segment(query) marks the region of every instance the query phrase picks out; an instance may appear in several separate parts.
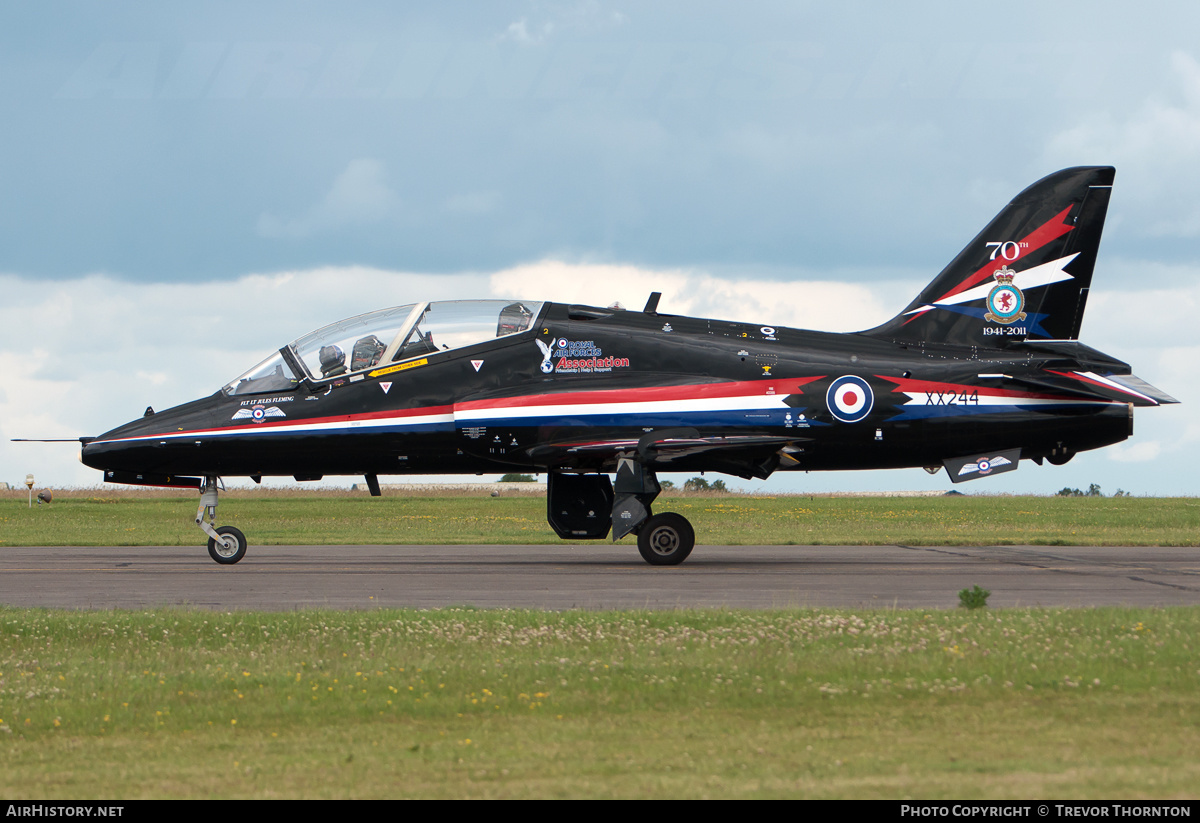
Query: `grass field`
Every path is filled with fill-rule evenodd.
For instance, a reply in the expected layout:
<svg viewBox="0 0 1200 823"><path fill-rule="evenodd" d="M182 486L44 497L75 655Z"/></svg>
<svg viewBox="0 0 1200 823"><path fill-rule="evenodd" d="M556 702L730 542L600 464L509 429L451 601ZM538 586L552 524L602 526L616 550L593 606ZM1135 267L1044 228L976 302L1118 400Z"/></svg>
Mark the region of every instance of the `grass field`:
<svg viewBox="0 0 1200 823"><path fill-rule="evenodd" d="M655 504L655 511L677 511L692 520L699 543L783 545L1200 545L1200 498L1140 498L982 497L888 498L715 495L664 494ZM560 542L545 522L546 498L534 496L422 496L371 498L364 493L301 493L252 489L223 494L217 522L241 528L252 545L320 544L516 544ZM0 545L199 545L205 541L193 521L199 496L178 493L118 492L107 489L58 494L52 504L28 508L23 491L0 495Z"/></svg>
<svg viewBox="0 0 1200 823"><path fill-rule="evenodd" d="M1193 647L1200 632L1200 608L976 611L972 612L708 611L604 613L464 610L215 614L207 611L69 612L0 609L0 794L12 800L39 798L645 797L730 798L1195 798L1200 784L1200 661Z"/></svg>

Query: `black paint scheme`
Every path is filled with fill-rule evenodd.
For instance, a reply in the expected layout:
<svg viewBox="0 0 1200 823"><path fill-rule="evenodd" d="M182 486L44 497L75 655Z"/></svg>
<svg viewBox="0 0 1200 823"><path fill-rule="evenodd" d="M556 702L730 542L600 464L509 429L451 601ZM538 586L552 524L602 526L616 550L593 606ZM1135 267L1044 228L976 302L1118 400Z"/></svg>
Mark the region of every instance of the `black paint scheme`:
<svg viewBox="0 0 1200 823"><path fill-rule="evenodd" d="M1131 375L1129 365L1077 342L1114 175L1110 166L1058 171L1019 194L896 318L867 332L839 334L658 313L656 294L642 311L513 300L416 304L349 320L303 337L212 396L145 416L84 443L82 459L112 481L211 488L214 515L217 477L363 475L375 493L378 475L548 472L548 521L562 537L591 538L638 533L641 552L650 563L679 563L691 549L690 527L678 515L652 515L657 471L711 471L762 479L778 471L945 467L955 482L1016 469L1019 459L1063 463L1077 452L1121 442L1132 434L1132 408L1177 402Z"/></svg>

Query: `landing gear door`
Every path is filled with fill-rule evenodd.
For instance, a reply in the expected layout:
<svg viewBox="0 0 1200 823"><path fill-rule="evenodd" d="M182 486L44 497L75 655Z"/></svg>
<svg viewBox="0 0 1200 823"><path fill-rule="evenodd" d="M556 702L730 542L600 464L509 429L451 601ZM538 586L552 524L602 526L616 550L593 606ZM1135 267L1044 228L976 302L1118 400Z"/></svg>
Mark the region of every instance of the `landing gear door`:
<svg viewBox="0 0 1200 823"><path fill-rule="evenodd" d="M552 473L548 474L547 517L549 523L559 537L565 539L604 539L610 531L614 496L612 484L608 475L600 474L575 475Z"/></svg>

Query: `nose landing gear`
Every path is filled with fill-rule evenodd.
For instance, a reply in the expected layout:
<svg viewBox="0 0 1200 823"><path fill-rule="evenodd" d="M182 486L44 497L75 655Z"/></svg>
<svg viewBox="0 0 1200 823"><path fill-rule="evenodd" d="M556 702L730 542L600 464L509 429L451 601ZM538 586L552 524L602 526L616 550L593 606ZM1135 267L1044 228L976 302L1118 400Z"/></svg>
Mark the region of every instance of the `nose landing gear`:
<svg viewBox="0 0 1200 823"><path fill-rule="evenodd" d="M234 564L240 561L246 553L247 543L245 536L239 529L229 526L215 527L218 498L218 478L214 476L206 476L201 491L201 497L195 520L196 524L209 536L208 545L209 554L215 562L224 565ZM208 523L204 518L207 513Z"/></svg>
<svg viewBox="0 0 1200 823"><path fill-rule="evenodd" d="M208 541L208 551L213 560L220 564L235 564L244 557L247 547L247 542L243 533L235 527L223 526L216 529L217 539L210 537Z"/></svg>

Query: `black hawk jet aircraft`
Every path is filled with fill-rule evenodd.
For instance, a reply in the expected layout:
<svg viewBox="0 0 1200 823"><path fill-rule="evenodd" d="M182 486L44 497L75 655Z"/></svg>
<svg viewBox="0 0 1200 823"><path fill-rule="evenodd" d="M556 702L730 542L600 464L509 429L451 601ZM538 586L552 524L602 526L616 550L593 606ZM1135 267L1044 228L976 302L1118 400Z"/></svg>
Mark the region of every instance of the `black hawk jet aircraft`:
<svg viewBox="0 0 1200 823"><path fill-rule="evenodd" d="M380 475L531 471L548 473L548 524L565 540L637 535L639 552L650 565L678 565L694 548L694 529L679 513L652 513L659 471L715 471L745 478L766 478L774 472L922 467L960 482L1015 470L1020 459L1063 464L1077 452L1118 443L1132 435L1132 408L1178 402L1132 375L1129 365L1077 341L1115 173L1112 167L1078 167L1054 173L1021 192L896 318L859 333L838 334L659 313L656 292L641 312L525 300L423 302L363 314L316 330L289 343L209 397L146 416L82 443L82 460L111 482L201 489L197 518L215 562L233 565L246 554L247 538L233 526L215 528L219 478L277 476L313 481L328 475L362 475L375 496Z"/></svg>

